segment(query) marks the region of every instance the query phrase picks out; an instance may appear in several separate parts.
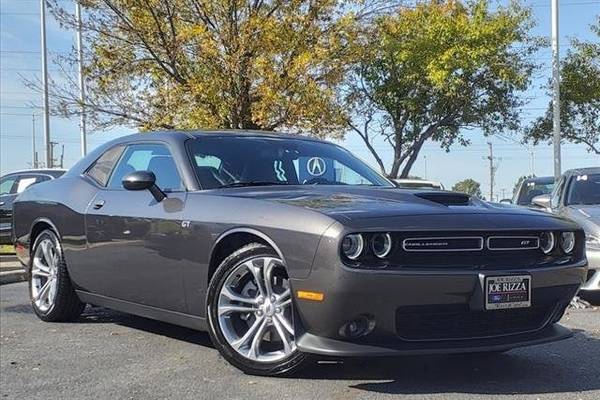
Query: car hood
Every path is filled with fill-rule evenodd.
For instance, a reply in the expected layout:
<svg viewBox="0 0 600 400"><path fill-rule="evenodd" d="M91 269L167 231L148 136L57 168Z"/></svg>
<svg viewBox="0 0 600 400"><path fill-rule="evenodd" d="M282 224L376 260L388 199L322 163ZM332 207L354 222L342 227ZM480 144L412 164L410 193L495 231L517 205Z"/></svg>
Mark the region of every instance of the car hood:
<svg viewBox="0 0 600 400"><path fill-rule="evenodd" d="M447 214L490 214L547 215L541 212L512 206L487 203L458 193L439 191L420 191L390 188L323 186L297 186L238 188L219 191L221 195L237 197L244 197L301 207L322 213L339 220L355 220L369 218L378 218L404 216Z"/></svg>
<svg viewBox="0 0 600 400"><path fill-rule="evenodd" d="M571 219L583 228L589 234L600 234L600 205L573 205L567 207L566 211L567 217Z"/></svg>

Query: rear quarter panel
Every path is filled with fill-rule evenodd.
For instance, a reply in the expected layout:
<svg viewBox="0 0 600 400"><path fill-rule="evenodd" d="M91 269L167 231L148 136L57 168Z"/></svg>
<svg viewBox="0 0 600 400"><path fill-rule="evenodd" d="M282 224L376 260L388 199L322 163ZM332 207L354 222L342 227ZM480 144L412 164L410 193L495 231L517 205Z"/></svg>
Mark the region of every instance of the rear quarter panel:
<svg viewBox="0 0 600 400"><path fill-rule="evenodd" d="M34 185L18 196L13 205L13 236L17 250L17 255L22 263L29 265L30 248L33 244L31 233L34 226L40 222L45 222L51 225L61 239L65 258L70 268L74 268L82 264L79 256L80 250L86 247L84 220L84 213L89 203L98 190L96 186L84 178L77 176L73 177L66 177Z"/></svg>

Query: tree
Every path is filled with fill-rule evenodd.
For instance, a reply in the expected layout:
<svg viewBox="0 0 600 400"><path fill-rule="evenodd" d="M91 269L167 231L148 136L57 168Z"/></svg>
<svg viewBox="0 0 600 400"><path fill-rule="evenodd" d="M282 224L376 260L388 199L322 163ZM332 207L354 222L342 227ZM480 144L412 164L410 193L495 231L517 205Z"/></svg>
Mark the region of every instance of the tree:
<svg viewBox="0 0 600 400"><path fill-rule="evenodd" d="M432 0L418 4L413 8L400 8L396 14L378 17L366 36L363 57L354 72L347 99L356 116L348 122L350 129L360 136L383 172L391 178L407 177L423 145L432 140L448 151L455 142L466 146L469 142L463 135L463 129L480 128L484 134L515 130L520 124L520 108L524 103L517 93L529 87L531 74L535 67L530 57L539 47L539 41L530 36L531 20L529 11L513 3L506 7L495 7L492 12L486 0L470 2ZM393 162L388 171L379 153L384 142L393 149Z"/></svg>
<svg viewBox="0 0 600 400"><path fill-rule="evenodd" d="M561 134L563 139L575 143L584 143L590 152L600 155L600 16L598 16L596 23L591 29L598 38L598 42L584 42L573 40L573 50L569 50L566 56L561 63L560 104L561 110L560 114ZM526 132L525 139L535 144L546 141L550 142L553 138L553 110L551 101L544 115L536 119L532 125ZM551 82L546 87L551 90Z"/></svg>
<svg viewBox="0 0 600 400"><path fill-rule="evenodd" d="M338 0L100 0L82 0L87 17L83 21L84 41L89 44L85 56L85 70L87 89L86 105L89 120L98 128L126 125L147 129L174 128L236 128L273 130L279 128L292 128L321 136L342 131L346 113L337 96L337 90L353 57L357 20L367 15L368 11L350 7ZM66 117L79 114L77 81L68 73L64 81L54 81L50 87L54 110ZM66 27L75 27L74 16L68 13L57 0L53 0L53 14ZM76 58L74 54L59 60L65 71L71 71Z"/></svg>
<svg viewBox="0 0 600 400"><path fill-rule="evenodd" d="M475 197L482 198L481 186L480 183L472 179L468 178L458 182L452 187L452 191L461 192Z"/></svg>

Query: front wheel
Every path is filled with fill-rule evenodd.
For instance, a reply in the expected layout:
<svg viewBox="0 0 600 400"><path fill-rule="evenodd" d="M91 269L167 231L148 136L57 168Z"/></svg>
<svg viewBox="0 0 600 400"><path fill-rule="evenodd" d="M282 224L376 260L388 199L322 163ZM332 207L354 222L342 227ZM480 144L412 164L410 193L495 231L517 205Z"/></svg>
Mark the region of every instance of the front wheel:
<svg viewBox="0 0 600 400"><path fill-rule="evenodd" d="M286 269L281 259L271 248L261 244L254 243L243 247L226 258L217 269L210 282L207 307L211 338L214 344L223 356L236 367L249 374L273 376L292 373L304 365L308 360L307 356L298 350L295 343L292 294Z"/></svg>

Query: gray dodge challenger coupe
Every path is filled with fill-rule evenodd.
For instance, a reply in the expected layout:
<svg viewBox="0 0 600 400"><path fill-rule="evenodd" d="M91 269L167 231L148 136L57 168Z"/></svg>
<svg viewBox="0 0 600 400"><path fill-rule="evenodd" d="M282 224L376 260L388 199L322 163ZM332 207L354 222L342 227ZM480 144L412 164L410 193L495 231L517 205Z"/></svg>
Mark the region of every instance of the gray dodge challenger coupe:
<svg viewBox="0 0 600 400"><path fill-rule="evenodd" d="M35 185L20 195L14 203L13 234L19 259L28 266L31 301L35 313L44 321L74 321L88 303L209 332L215 346L228 361L248 374L275 375L293 372L315 357L377 356L438 353L495 352L568 338L572 333L557 323L587 274L584 231L568 220L544 212L493 205L456 192L401 190L338 145L300 136L237 131L229 132L171 132L130 135L105 144L80 161L60 179Z"/></svg>

